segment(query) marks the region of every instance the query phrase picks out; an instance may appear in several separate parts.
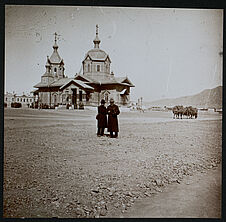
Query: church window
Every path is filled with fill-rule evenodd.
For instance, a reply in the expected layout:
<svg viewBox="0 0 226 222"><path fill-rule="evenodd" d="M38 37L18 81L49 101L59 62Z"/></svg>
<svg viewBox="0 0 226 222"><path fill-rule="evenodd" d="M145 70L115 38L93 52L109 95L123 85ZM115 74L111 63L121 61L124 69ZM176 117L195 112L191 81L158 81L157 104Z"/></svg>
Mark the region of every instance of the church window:
<svg viewBox="0 0 226 222"><path fill-rule="evenodd" d="M54 68L54 73L56 76L57 69L58 68Z"/></svg>
<svg viewBox="0 0 226 222"><path fill-rule="evenodd" d="M88 72L90 72L90 64L88 64Z"/></svg>
<svg viewBox="0 0 226 222"><path fill-rule="evenodd" d="M32 99L30 99L30 102L32 102Z"/></svg>
<svg viewBox="0 0 226 222"><path fill-rule="evenodd" d="M25 102L25 99L23 99L23 102Z"/></svg>
<svg viewBox="0 0 226 222"><path fill-rule="evenodd" d="M17 98L18 103L19 102L19 98Z"/></svg>
<svg viewBox="0 0 226 222"><path fill-rule="evenodd" d="M97 65L97 72L101 71L100 70L100 65Z"/></svg>
<svg viewBox="0 0 226 222"><path fill-rule="evenodd" d="M22 98L20 100L22 103Z"/></svg>

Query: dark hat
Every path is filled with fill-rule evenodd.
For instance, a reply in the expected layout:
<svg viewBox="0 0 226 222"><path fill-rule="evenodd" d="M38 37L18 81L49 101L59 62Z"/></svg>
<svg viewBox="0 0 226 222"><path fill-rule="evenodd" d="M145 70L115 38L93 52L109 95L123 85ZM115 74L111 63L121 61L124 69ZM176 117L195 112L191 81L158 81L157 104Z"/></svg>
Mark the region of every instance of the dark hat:
<svg viewBox="0 0 226 222"><path fill-rule="evenodd" d="M101 101L101 104L105 104L105 100L103 98Z"/></svg>

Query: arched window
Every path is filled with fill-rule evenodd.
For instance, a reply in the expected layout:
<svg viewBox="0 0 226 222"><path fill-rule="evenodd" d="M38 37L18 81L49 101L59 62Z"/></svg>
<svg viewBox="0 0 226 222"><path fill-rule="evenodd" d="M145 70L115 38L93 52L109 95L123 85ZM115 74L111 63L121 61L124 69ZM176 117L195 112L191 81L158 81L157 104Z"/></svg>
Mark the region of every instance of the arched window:
<svg viewBox="0 0 226 222"><path fill-rule="evenodd" d="M97 65L97 72L101 71L100 70L100 65Z"/></svg>
<svg viewBox="0 0 226 222"><path fill-rule="evenodd" d="M55 76L57 72L57 68L55 66L54 70L54 74Z"/></svg>
<svg viewBox="0 0 226 222"><path fill-rule="evenodd" d="M90 64L88 64L88 72L90 72Z"/></svg>

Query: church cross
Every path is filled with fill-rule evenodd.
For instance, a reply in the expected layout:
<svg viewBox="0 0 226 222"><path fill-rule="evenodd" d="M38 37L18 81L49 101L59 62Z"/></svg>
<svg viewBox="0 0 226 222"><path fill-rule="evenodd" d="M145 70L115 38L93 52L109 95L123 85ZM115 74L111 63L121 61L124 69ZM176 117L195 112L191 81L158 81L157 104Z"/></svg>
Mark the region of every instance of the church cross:
<svg viewBox="0 0 226 222"><path fill-rule="evenodd" d="M96 36L98 36L98 23L96 26Z"/></svg>
<svg viewBox="0 0 226 222"><path fill-rule="evenodd" d="M54 33L55 37L55 43L57 40L57 33L56 32Z"/></svg>

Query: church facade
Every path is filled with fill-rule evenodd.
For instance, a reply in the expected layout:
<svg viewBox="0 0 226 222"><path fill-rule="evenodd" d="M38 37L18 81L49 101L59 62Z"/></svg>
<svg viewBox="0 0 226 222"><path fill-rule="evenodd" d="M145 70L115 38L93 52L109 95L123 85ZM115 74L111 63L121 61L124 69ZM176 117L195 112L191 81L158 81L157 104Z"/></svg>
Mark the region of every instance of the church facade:
<svg viewBox="0 0 226 222"><path fill-rule="evenodd" d="M130 102L130 88L134 86L128 78L129 77L116 77L110 68L111 62L109 55L104 51L100 49L100 40L98 36L98 26L96 26L96 36L93 42L95 47L87 52L82 63L82 74L77 74L72 78L68 78L65 74L64 62L58 53L58 47L55 32L55 42L53 46L53 54L49 57L47 56L46 66L46 71L41 77L41 81L33 87L38 88L33 91L35 99L36 106L42 107L45 106L49 107L64 106L72 106L73 108L77 108L83 105L87 106L90 105L96 106L100 104L101 99L105 99L108 104L110 97L114 99L116 104L121 105L128 105Z"/></svg>

